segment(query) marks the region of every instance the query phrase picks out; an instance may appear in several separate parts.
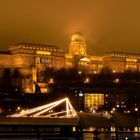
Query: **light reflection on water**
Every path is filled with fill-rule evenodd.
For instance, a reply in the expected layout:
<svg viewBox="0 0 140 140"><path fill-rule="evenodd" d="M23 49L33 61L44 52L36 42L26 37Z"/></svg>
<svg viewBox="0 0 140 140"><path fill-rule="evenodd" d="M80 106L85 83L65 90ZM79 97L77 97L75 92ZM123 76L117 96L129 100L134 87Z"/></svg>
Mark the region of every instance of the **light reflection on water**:
<svg viewBox="0 0 140 140"><path fill-rule="evenodd" d="M83 140L98 140L96 139L101 140L115 140L116 136L115 134L115 130L116 130L115 127L111 127L110 130L112 132L114 132L114 133L100 133L97 137L92 133L84 133L83 136ZM126 138L130 138L133 139L135 138L136 140L140 140L140 127L134 127L134 129L124 128L123 127L122 131L128 132L132 131L130 132L134 131L132 132L138 132L136 133L120 133L118 134L119 140L126 140ZM89 127L91 128L84 129L84 131L91 131L91 132L97 129L93 127ZM107 131L109 130L105 128L101 128L99 129L98 130L98 131L103 132Z"/></svg>

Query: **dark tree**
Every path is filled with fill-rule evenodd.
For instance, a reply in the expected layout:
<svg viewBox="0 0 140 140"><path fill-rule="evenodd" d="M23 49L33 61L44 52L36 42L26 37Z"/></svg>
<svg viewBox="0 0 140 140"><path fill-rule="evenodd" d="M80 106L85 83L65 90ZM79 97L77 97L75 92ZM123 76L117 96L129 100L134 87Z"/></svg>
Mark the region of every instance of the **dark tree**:
<svg viewBox="0 0 140 140"><path fill-rule="evenodd" d="M49 78L54 78L55 74L55 72L53 68L45 68L47 69L38 71L37 76L38 77L37 80L39 82L47 82L51 79Z"/></svg>
<svg viewBox="0 0 140 140"><path fill-rule="evenodd" d="M100 74L112 74L112 70L107 66L106 66L102 68L100 72Z"/></svg>
<svg viewBox="0 0 140 140"><path fill-rule="evenodd" d="M56 82L59 84L65 84L63 85L68 86L75 85L73 86L79 85L80 85L80 84L82 80L82 79L81 75L79 75L77 70L75 69L67 69L69 70L65 69L61 69L56 72L56 76L55 79L56 77Z"/></svg>
<svg viewBox="0 0 140 140"><path fill-rule="evenodd" d="M2 87L3 89L7 89L7 90L11 88L11 70L9 68L5 68L7 69L4 69L2 76Z"/></svg>
<svg viewBox="0 0 140 140"><path fill-rule="evenodd" d="M37 83L37 82L34 81L35 89L35 93L38 93L36 94L41 93L40 87Z"/></svg>
<svg viewBox="0 0 140 140"><path fill-rule="evenodd" d="M18 69L14 69L14 70L11 76L11 82L13 83L11 83L14 88L16 88L21 89L22 87L22 76Z"/></svg>

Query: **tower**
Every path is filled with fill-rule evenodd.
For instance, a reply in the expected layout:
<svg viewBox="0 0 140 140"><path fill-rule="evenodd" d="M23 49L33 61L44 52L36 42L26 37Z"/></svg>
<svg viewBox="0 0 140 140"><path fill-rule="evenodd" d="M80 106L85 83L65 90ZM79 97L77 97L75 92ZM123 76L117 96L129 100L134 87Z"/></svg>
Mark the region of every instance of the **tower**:
<svg viewBox="0 0 140 140"><path fill-rule="evenodd" d="M80 33L79 32L74 34L73 34L71 38L71 41L69 45L69 54L75 55L79 55L86 56L87 54L87 52L85 40L84 36Z"/></svg>

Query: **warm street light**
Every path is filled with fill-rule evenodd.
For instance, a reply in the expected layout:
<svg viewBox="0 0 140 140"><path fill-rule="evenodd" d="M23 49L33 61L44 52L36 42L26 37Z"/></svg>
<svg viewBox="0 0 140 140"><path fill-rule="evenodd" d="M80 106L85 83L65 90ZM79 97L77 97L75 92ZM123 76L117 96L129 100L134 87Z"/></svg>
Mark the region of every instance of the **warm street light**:
<svg viewBox="0 0 140 140"><path fill-rule="evenodd" d="M84 81L84 83L89 83L89 78L86 78Z"/></svg>
<svg viewBox="0 0 140 140"><path fill-rule="evenodd" d="M138 108L135 108L135 111L138 112Z"/></svg>
<svg viewBox="0 0 140 140"><path fill-rule="evenodd" d="M19 105L17 108L17 110L20 110L21 109Z"/></svg>
<svg viewBox="0 0 140 140"><path fill-rule="evenodd" d="M95 74L97 74L97 71L92 72Z"/></svg>
<svg viewBox="0 0 140 140"><path fill-rule="evenodd" d="M114 111L117 109L115 108L111 109Z"/></svg>
<svg viewBox="0 0 140 140"><path fill-rule="evenodd" d="M117 104L116 107L119 108L121 106Z"/></svg>
<svg viewBox="0 0 140 140"><path fill-rule="evenodd" d="M113 69L113 73L116 73L115 69L114 71Z"/></svg>
<svg viewBox="0 0 140 140"><path fill-rule="evenodd" d="M80 71L77 73L80 75L83 73Z"/></svg>
<svg viewBox="0 0 140 140"><path fill-rule="evenodd" d="M119 81L119 78L116 78L113 82L115 83L119 83L120 79Z"/></svg>
<svg viewBox="0 0 140 140"><path fill-rule="evenodd" d="M49 83L53 84L54 82L53 78L50 78Z"/></svg>
<svg viewBox="0 0 140 140"><path fill-rule="evenodd" d="M112 110L109 112L114 113L114 111Z"/></svg>

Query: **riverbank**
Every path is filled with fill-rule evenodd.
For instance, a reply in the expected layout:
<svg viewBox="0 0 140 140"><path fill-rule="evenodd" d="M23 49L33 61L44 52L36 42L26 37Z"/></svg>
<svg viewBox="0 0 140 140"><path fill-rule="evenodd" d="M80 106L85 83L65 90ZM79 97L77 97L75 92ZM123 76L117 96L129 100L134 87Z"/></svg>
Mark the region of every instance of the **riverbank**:
<svg viewBox="0 0 140 140"><path fill-rule="evenodd" d="M82 128L96 127L97 128L104 128L113 126L118 127L133 128L138 125L138 118L135 116L128 114L115 113L111 114L111 117L106 117L102 115L98 115L95 113L80 113L78 112L79 119L79 123Z"/></svg>

